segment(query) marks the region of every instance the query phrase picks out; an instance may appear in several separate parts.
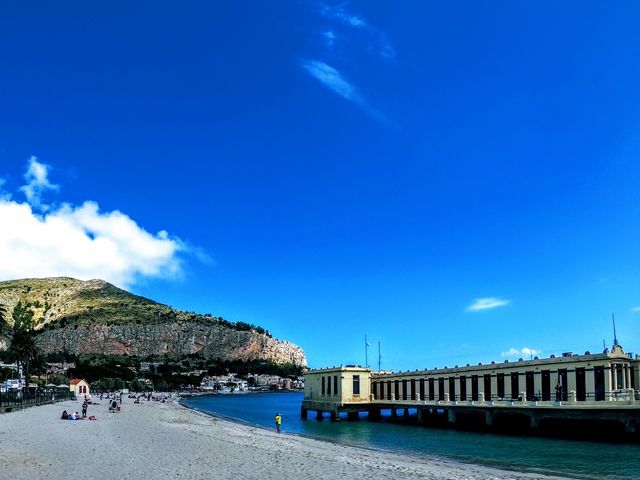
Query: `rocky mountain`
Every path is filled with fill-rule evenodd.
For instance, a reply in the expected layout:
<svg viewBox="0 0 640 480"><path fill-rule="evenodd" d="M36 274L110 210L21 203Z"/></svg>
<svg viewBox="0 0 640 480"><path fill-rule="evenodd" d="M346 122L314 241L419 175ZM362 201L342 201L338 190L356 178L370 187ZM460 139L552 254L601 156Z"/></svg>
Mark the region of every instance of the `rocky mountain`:
<svg viewBox="0 0 640 480"><path fill-rule="evenodd" d="M155 355L185 355L199 353L206 357L227 360L262 360L306 366L306 358L302 349L292 343L272 338L264 329L241 322L233 323L220 318L181 311L140 296L134 295L101 280L82 281L70 278L46 278L42 279L28 279L0 282L0 305L4 305L10 324L15 307L32 315L34 328L41 331L41 343L46 353L61 352L81 354L126 355L144 357Z"/></svg>

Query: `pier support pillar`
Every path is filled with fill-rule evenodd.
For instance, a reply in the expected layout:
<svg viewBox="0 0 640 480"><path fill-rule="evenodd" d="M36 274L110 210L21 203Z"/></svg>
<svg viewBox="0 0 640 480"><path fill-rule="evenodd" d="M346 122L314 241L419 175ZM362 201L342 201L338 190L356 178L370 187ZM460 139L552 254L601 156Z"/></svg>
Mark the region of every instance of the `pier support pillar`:
<svg viewBox="0 0 640 480"><path fill-rule="evenodd" d="M424 408L417 407L417 412L418 424L422 425L423 423L424 425Z"/></svg>
<svg viewBox="0 0 640 480"><path fill-rule="evenodd" d="M323 411L319 410L316 410L316 420L318 421L322 421L323 419Z"/></svg>
<svg viewBox="0 0 640 480"><path fill-rule="evenodd" d="M495 415L494 411L490 410L486 410L485 413L485 425L490 428L491 427L493 426L494 416Z"/></svg>
<svg viewBox="0 0 640 480"><path fill-rule="evenodd" d="M409 408L405 408L404 410L403 408L403 414L404 418L408 418L409 416Z"/></svg>
<svg viewBox="0 0 640 480"><path fill-rule="evenodd" d="M373 421L379 421L381 417L381 412L379 408L370 408L368 411L368 417L367 415L368 420Z"/></svg>
<svg viewBox="0 0 640 480"><path fill-rule="evenodd" d="M330 413L330 417L331 421L339 421L339 414L338 410L332 410Z"/></svg>
<svg viewBox="0 0 640 480"><path fill-rule="evenodd" d="M456 413L454 409L450 408L447 411L447 415L448 423L451 424L455 424L456 422Z"/></svg>
<svg viewBox="0 0 640 480"><path fill-rule="evenodd" d="M308 416L308 412L306 408L302 407L301 408L301 418L306 420Z"/></svg>
<svg viewBox="0 0 640 480"><path fill-rule="evenodd" d="M536 413L531 413L530 418L530 426L531 430L537 430L539 425L540 418L539 417Z"/></svg>
<svg viewBox="0 0 640 480"><path fill-rule="evenodd" d="M396 408L391 408L391 417L398 417Z"/></svg>
<svg viewBox="0 0 640 480"><path fill-rule="evenodd" d="M355 411L349 411L347 414L347 419L351 421L358 420L359 416L359 412Z"/></svg>

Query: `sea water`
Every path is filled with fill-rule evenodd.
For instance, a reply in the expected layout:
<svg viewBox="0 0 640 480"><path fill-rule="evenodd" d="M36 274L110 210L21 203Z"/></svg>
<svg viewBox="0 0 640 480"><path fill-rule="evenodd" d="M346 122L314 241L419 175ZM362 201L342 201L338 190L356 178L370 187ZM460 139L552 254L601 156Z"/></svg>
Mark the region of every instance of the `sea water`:
<svg viewBox="0 0 640 480"><path fill-rule="evenodd" d="M332 422L327 419L318 422L310 412L308 421L300 418L300 408L303 397L302 392L288 393L259 393L216 395L187 398L183 403L196 410L256 426L275 429L274 415L279 412L283 418L282 431L344 444L384 450L421 457L438 457L456 461L506 469L521 472L552 474L576 478L619 480L640 480L640 444L618 444L502 435L405 425L385 421L372 423L367 420Z"/></svg>

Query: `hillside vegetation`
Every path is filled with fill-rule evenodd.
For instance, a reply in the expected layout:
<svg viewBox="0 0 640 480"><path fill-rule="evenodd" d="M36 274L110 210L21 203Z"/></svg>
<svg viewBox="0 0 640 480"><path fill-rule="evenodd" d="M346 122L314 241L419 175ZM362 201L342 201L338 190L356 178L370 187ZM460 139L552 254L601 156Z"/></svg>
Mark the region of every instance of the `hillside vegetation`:
<svg viewBox="0 0 640 480"><path fill-rule="evenodd" d="M75 354L130 355L139 356L201 354L205 356L227 360L257 360L262 359L279 363L306 365L306 359L301 349L293 344L275 339L263 328L243 322L230 322L222 318L178 310L143 297L132 294L102 280L84 281L63 277L59 278L29 279L0 282L0 304L5 307L9 323L13 323L13 312L26 310L32 314L33 329L40 331L47 352L67 352Z"/></svg>

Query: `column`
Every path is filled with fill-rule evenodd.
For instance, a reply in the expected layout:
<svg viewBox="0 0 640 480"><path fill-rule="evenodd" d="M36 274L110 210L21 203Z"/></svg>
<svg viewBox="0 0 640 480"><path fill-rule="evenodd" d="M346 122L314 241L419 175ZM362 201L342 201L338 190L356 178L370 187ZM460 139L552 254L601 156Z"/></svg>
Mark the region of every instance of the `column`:
<svg viewBox="0 0 640 480"><path fill-rule="evenodd" d="M625 388L630 389L631 387L631 372L630 365L628 364L625 365L625 370L626 374L625 376L626 380L626 384Z"/></svg>
<svg viewBox="0 0 640 480"><path fill-rule="evenodd" d="M595 371L593 367L591 369L585 368L585 372L586 394L586 401L595 401Z"/></svg>
<svg viewBox="0 0 640 480"><path fill-rule="evenodd" d="M603 368L605 368L604 373L604 383L605 397L605 401L607 400L611 400L611 392L613 389L611 370L611 367L612 366L608 365Z"/></svg>
<svg viewBox="0 0 640 480"><path fill-rule="evenodd" d="M567 392L576 391L576 375L575 366L571 371L568 367L567 372L567 384L566 388Z"/></svg>
<svg viewBox="0 0 640 480"><path fill-rule="evenodd" d="M505 372L504 379L504 399L509 400L511 400L511 379L510 374L506 373Z"/></svg>
<svg viewBox="0 0 640 480"><path fill-rule="evenodd" d="M540 401L542 398L542 374L540 370L535 370L534 373L534 394Z"/></svg>
<svg viewBox="0 0 640 480"><path fill-rule="evenodd" d="M519 372L519 391L520 389L519 396L523 402L526 400L526 372ZM524 392L524 395L521 394Z"/></svg>
<svg viewBox="0 0 640 480"><path fill-rule="evenodd" d="M467 400L471 400L472 398L472 376L468 375L466 379ZM478 387L480 390L480 378L478 378Z"/></svg>
<svg viewBox="0 0 640 480"><path fill-rule="evenodd" d="M443 388L445 397L445 401L446 401L449 393L449 384L447 376L446 378L445 376L443 384L444 386Z"/></svg>
<svg viewBox="0 0 640 480"><path fill-rule="evenodd" d="M551 370L550 373L550 396L553 401L557 400L556 399L556 395L555 388L558 382L559 375L557 370Z"/></svg>
<svg viewBox="0 0 640 480"><path fill-rule="evenodd" d="M498 387L497 386L497 375L495 374L491 374L491 393L492 397L497 398ZM485 400L487 401L491 401L492 399L485 392Z"/></svg>

